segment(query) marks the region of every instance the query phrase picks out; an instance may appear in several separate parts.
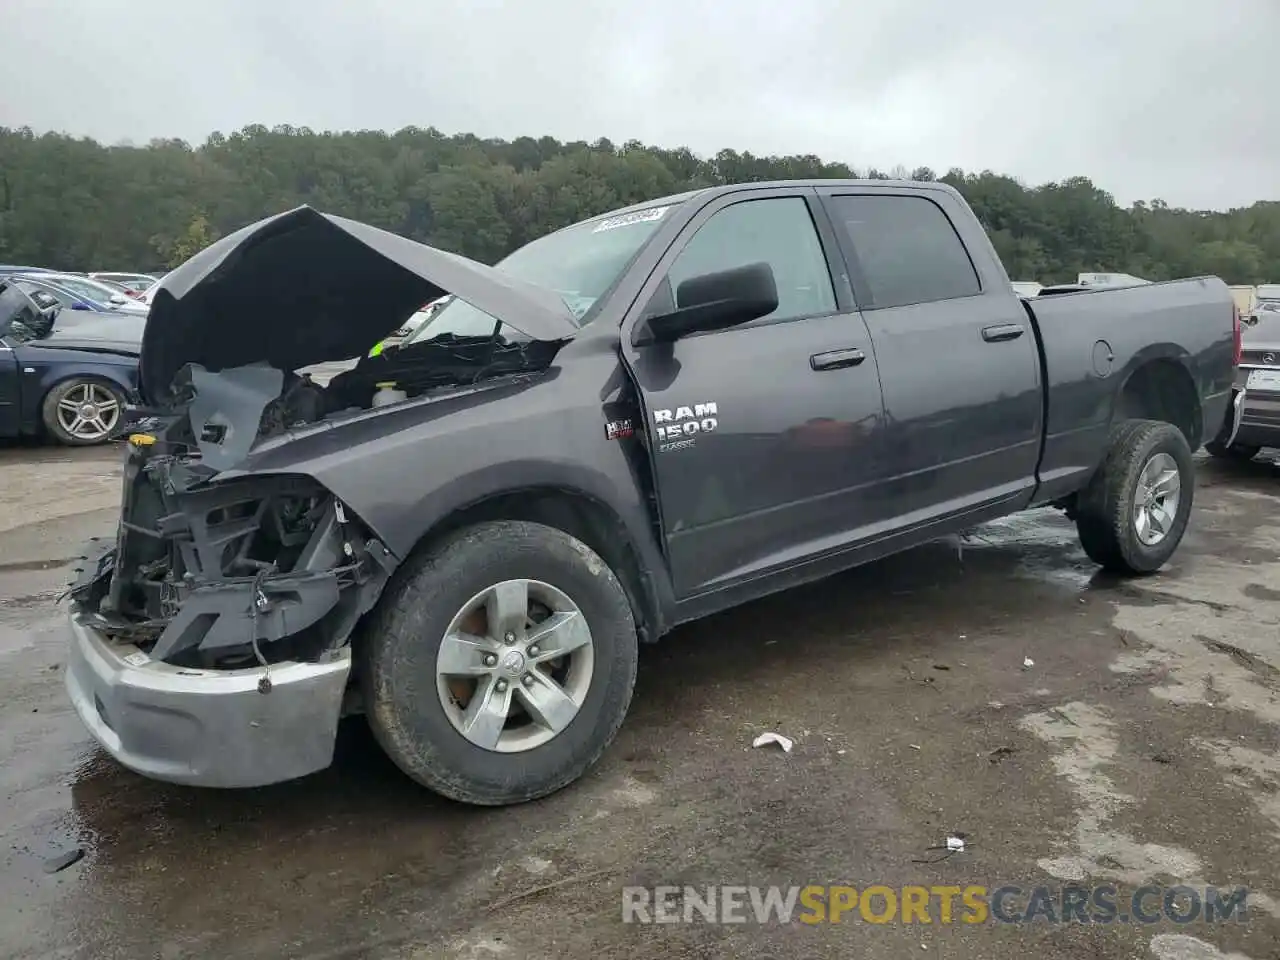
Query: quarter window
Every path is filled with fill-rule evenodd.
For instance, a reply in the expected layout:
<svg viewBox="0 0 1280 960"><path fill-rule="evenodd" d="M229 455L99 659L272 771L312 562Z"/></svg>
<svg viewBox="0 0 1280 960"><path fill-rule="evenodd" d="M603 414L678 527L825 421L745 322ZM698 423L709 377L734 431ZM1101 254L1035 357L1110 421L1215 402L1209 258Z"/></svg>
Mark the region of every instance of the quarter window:
<svg viewBox="0 0 1280 960"><path fill-rule="evenodd" d="M873 300L863 308L880 308L932 302L975 295L981 292L979 278L964 246L947 215L931 200L921 197L897 196L834 196L829 201L835 217L852 246Z"/></svg>

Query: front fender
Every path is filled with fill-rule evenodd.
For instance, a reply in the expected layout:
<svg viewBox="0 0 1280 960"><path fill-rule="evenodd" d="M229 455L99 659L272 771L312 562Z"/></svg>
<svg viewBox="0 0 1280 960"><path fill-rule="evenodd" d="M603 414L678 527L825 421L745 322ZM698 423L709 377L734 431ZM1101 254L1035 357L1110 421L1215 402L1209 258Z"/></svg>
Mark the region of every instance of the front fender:
<svg viewBox="0 0 1280 960"><path fill-rule="evenodd" d="M41 419L41 405L49 391L58 384L78 377L90 377L108 381L117 386L130 400L137 396L137 360L129 357L59 349L55 350L19 349L16 357L19 377L22 420L25 430L34 429Z"/></svg>
<svg viewBox="0 0 1280 960"><path fill-rule="evenodd" d="M526 382L485 387L422 404L398 405L348 424L336 424L252 454L242 469L222 474L305 474L322 484L360 518L399 561L403 561L424 537L455 513L490 497L530 490L554 490L591 499L613 513L625 529L641 563L653 581L658 603L666 609L670 590L642 482L621 441L607 438L602 404L578 399L602 396L600 386L617 364L614 357L609 367Z"/></svg>

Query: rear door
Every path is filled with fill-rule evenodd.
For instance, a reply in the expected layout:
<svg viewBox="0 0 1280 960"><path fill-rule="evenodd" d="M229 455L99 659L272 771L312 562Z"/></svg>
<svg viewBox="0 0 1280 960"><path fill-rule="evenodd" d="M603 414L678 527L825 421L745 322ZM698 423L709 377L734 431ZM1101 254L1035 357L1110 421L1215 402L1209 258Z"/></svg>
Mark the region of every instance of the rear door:
<svg viewBox="0 0 1280 960"><path fill-rule="evenodd" d="M840 551L874 518L867 507L876 475L883 407L870 334L853 304L839 251L811 187L739 191L715 198L692 218L648 279L623 327L625 357L641 393L665 539L678 597L686 598L737 583L821 554ZM773 314L735 328L692 335L671 344L631 345L631 334L639 320L677 307L672 291L690 277L764 261L773 268L780 304Z"/></svg>
<svg viewBox="0 0 1280 960"><path fill-rule="evenodd" d="M1031 323L974 217L951 192L831 187L820 190L848 262L854 293L874 343L886 406L886 469L893 480L877 488L906 525L1031 497L1039 455L1043 407L1038 349Z"/></svg>
<svg viewBox="0 0 1280 960"><path fill-rule="evenodd" d="M26 320L35 314L35 308L19 287L0 280L0 437L11 437L19 434L21 426L21 396L19 363L15 351L16 342L11 340L7 335L14 320Z"/></svg>

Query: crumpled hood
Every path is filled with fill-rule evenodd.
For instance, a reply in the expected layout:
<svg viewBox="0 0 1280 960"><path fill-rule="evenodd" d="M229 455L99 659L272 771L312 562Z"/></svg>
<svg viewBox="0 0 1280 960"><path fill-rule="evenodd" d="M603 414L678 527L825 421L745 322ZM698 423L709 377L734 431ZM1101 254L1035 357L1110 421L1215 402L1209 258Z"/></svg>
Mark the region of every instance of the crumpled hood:
<svg viewBox="0 0 1280 960"><path fill-rule="evenodd" d="M213 243L167 275L157 286L142 338L140 378L143 395L154 404L167 394L176 372L188 362L215 371L262 362L285 371L358 356L389 335L425 303L450 293L536 340L554 341L572 336L579 326L559 295L470 260L352 220L302 206L245 227Z"/></svg>

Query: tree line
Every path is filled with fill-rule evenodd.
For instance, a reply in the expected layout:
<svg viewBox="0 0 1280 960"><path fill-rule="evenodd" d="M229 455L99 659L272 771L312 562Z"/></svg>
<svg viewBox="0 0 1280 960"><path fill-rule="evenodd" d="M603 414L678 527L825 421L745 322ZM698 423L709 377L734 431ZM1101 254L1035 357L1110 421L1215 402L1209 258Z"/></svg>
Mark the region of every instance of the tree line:
<svg viewBox="0 0 1280 960"><path fill-rule="evenodd" d="M984 223L1013 280L1065 282L1081 271L1118 271L1154 280L1212 273L1231 283L1280 282L1280 202L1266 201L1228 211L1186 210L1155 200L1123 207L1085 176L1036 186L993 172L861 169L809 155L763 157L726 148L708 159L683 148L665 149L630 141L562 142L551 137L502 140L414 127L396 131L315 132L304 128L252 125L230 134L214 133L199 147L180 140L155 140L145 146L107 145L85 138L0 127L0 262L79 270L159 270L176 264L218 237L251 221L305 203L489 263L552 229L620 206L715 184L797 178L938 179L959 189Z"/></svg>

